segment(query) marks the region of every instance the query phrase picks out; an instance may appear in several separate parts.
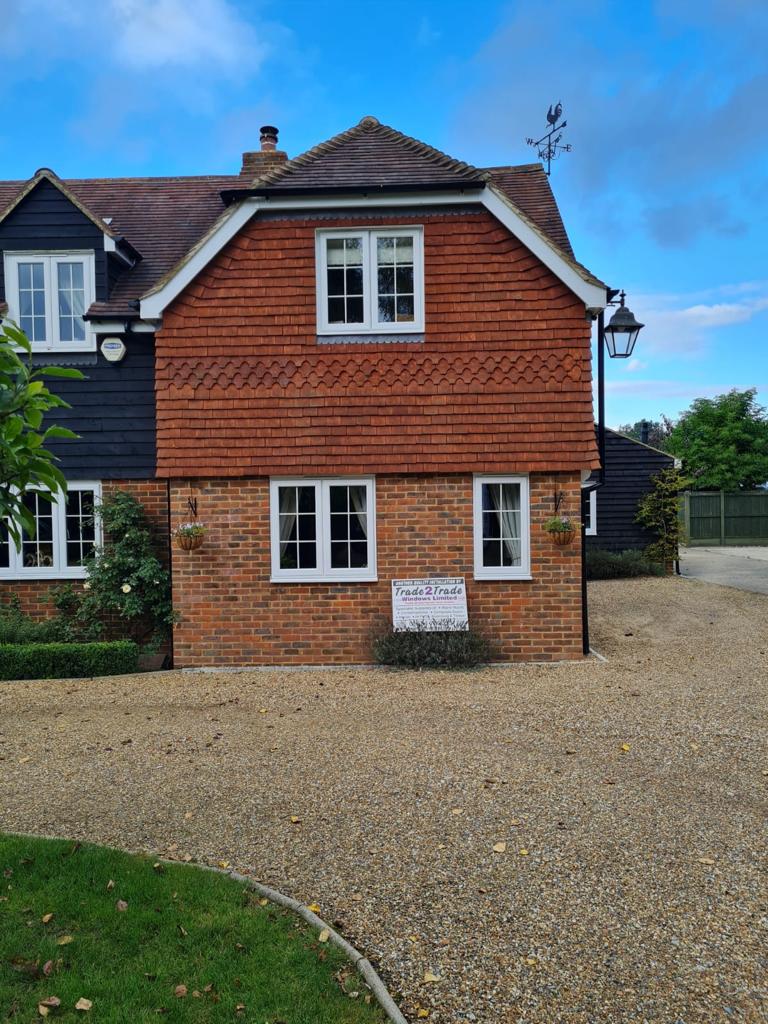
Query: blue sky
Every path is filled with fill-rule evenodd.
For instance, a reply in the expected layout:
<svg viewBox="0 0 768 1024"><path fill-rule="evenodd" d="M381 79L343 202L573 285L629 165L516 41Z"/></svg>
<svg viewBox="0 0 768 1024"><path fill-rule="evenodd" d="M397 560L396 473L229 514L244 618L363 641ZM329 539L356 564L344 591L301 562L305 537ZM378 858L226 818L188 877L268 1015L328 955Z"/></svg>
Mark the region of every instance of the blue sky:
<svg viewBox="0 0 768 1024"><path fill-rule="evenodd" d="M479 166L532 160L524 137L543 133L548 104L562 100L573 150L554 165L552 179L578 258L612 286L626 288L631 308L645 324L633 361L608 363L607 419L610 425L677 413L698 396L754 386L768 405L768 130L764 122L768 98L768 4L763 0L661 0L657 3L523 0L515 3L414 0L288 0L256 3L233 0L0 0L0 178L25 178L45 164L64 177L236 171L242 150L257 148L260 124L276 124L290 156L355 123L366 113Z"/></svg>

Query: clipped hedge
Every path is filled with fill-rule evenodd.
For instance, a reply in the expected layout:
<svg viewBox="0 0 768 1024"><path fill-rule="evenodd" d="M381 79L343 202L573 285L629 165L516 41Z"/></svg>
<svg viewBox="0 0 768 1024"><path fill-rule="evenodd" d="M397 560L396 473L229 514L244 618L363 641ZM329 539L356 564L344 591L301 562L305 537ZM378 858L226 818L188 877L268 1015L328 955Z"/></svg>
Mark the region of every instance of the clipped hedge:
<svg viewBox="0 0 768 1024"><path fill-rule="evenodd" d="M619 552L613 552L599 549L587 550L586 556L587 578L591 580L620 579L647 576L665 576L664 566L651 560L642 550L630 549Z"/></svg>
<svg viewBox="0 0 768 1024"><path fill-rule="evenodd" d="M489 661L492 655L490 645L481 635L470 630L442 631L420 631L414 630L389 630L373 640L373 653L375 661L383 665L417 669L461 669L474 668Z"/></svg>
<svg viewBox="0 0 768 1024"><path fill-rule="evenodd" d="M139 648L133 641L122 640L112 642L66 643L0 644L0 680L59 678L73 678L125 674L137 672Z"/></svg>

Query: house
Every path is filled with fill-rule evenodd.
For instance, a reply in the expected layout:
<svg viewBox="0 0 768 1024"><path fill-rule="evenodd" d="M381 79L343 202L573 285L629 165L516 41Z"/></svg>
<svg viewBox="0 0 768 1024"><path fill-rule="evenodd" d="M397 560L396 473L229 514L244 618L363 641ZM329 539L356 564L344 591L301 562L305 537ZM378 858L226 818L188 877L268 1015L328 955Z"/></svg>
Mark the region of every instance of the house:
<svg viewBox="0 0 768 1024"><path fill-rule="evenodd" d="M665 469L676 466L675 458L645 443L613 430L605 429L605 482L597 489L590 491L585 516L585 530L587 550L594 549L617 551L645 548L656 539L653 533L636 522L639 502L652 488L652 478Z"/></svg>
<svg viewBox="0 0 768 1024"><path fill-rule="evenodd" d="M73 408L65 419L82 437L56 445L72 489L49 523L40 509L38 537L0 564L0 584L36 608L53 580L82 576L78 561L93 539L87 525L89 505L112 487L129 487L146 502L160 536L195 513L208 527L204 546L193 553L172 548L175 665L356 663L370 660L370 634L390 620L392 579L465 577L470 621L490 638L504 660L551 660L583 656L581 543L557 546L543 526L556 511L579 517L581 484L598 464L592 413L591 320L606 304L606 286L576 261L542 166L475 168L365 116L359 124L293 159L277 149L277 130L264 127L259 151L247 154L236 176L65 181L42 169L28 182L0 183L0 233L7 311L29 331L38 358L82 366L89 380L60 383Z"/></svg>

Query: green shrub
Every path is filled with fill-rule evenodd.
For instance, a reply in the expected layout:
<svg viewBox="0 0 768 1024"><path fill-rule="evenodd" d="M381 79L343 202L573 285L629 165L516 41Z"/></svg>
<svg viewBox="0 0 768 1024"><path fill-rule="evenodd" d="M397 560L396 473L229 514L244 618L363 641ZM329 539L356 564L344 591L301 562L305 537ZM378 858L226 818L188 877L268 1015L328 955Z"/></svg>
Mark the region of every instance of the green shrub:
<svg viewBox="0 0 768 1024"><path fill-rule="evenodd" d="M22 612L17 596L13 595L9 603L0 606L0 644L21 644L61 642L67 640L67 628L60 618L49 618L37 621L33 620Z"/></svg>
<svg viewBox="0 0 768 1024"><path fill-rule="evenodd" d="M491 647L485 638L471 630L449 630L419 631L414 629L395 631L390 629L375 638L373 642L373 657L378 664L417 669L462 669L473 668L489 661L492 655Z"/></svg>
<svg viewBox="0 0 768 1024"><path fill-rule="evenodd" d="M664 567L659 563L652 561L642 550L632 549L616 552L595 549L586 551L587 578L592 580L629 578L647 576L659 576L664 575Z"/></svg>
<svg viewBox="0 0 768 1024"><path fill-rule="evenodd" d="M93 643L48 643L0 644L0 680L56 678L70 678L124 674L138 671L138 645L131 640Z"/></svg>

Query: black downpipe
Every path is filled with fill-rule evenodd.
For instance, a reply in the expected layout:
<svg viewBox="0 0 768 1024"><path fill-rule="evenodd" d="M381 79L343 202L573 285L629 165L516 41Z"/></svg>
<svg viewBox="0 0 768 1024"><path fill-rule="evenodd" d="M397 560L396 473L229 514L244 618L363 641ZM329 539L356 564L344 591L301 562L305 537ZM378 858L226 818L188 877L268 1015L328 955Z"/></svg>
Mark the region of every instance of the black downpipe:
<svg viewBox="0 0 768 1024"><path fill-rule="evenodd" d="M172 603L173 603L173 550L172 531L171 524L172 520L171 513L171 497L170 478L166 482L167 514L168 561L168 569ZM170 662L169 667L173 669L174 661L174 628L172 623L170 631L170 645L169 656Z"/></svg>
<svg viewBox="0 0 768 1024"><path fill-rule="evenodd" d="M601 309L597 318L597 359L598 381L598 448L600 465L597 484L589 488L583 488L581 492L581 580L583 655L587 656L590 652L589 617L587 583L585 509L590 492L599 488L605 481L605 429L604 346L604 313Z"/></svg>

